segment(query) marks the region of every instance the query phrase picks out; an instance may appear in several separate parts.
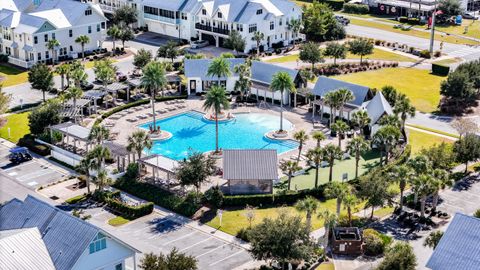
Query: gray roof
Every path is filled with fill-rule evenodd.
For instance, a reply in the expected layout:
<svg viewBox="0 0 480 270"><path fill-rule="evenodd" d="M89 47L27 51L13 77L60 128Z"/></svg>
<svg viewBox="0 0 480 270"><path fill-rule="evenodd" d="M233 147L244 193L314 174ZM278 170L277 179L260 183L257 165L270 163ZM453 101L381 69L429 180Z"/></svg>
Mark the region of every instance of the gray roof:
<svg viewBox="0 0 480 270"><path fill-rule="evenodd" d="M202 79L200 80L217 80L218 78L207 75L208 68L213 59L185 59L184 65L185 67L185 77L190 78L197 77ZM246 60L239 58L233 58L231 59L226 59L230 64L230 69L233 74L233 67L239 64L243 64ZM220 78L221 80L225 80L227 78Z"/></svg>
<svg viewBox="0 0 480 270"><path fill-rule="evenodd" d="M66 123L61 123L50 127L50 129L58 131L66 135L68 135L75 138L86 141L88 138L90 133L90 129L88 128L83 127L77 124L75 124L71 122L64 122Z"/></svg>
<svg viewBox="0 0 480 270"><path fill-rule="evenodd" d="M109 149L111 153L115 156L126 156L130 154L130 153L124 145L110 141L105 141L103 144L103 146Z"/></svg>
<svg viewBox="0 0 480 270"><path fill-rule="evenodd" d="M384 114L388 115L392 115L393 114L393 110L391 106L380 91L378 91L372 100L369 101L365 108L371 120L372 125L376 123Z"/></svg>
<svg viewBox="0 0 480 270"><path fill-rule="evenodd" d="M143 157L137 160L139 162L161 170L166 171L172 173L174 173L176 168L180 166L179 165L178 161L169 158L161 155L156 154L148 156L144 157Z"/></svg>
<svg viewBox="0 0 480 270"><path fill-rule="evenodd" d="M428 268L436 270L452 270L450 269L467 270L480 269L480 219L459 213L457 213L452 220L426 265Z"/></svg>
<svg viewBox="0 0 480 270"><path fill-rule="evenodd" d="M278 179L277 158L277 154L276 150L270 149L263 149L259 150L223 150L223 178L230 180L271 180Z"/></svg>
<svg viewBox="0 0 480 270"><path fill-rule="evenodd" d="M270 85L272 79L274 74L278 72L286 72L290 75L293 81L297 76L299 71L294 69L290 69L273 64L257 61L252 61L251 72L251 77L252 81L254 81Z"/></svg>
<svg viewBox="0 0 480 270"><path fill-rule="evenodd" d="M330 78L323 76L319 76L317 81L313 89L312 93L318 96L324 97L328 93L336 90L341 88L345 88L351 90L355 97L355 99L349 103L357 106L360 107L364 101L366 101L370 92L369 87L363 86L342 81Z"/></svg>

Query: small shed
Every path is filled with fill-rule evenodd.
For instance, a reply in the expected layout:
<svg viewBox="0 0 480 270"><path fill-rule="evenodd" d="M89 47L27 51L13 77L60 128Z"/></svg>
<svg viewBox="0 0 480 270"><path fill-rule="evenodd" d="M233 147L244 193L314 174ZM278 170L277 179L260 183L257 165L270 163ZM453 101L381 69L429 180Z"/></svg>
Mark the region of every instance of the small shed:
<svg viewBox="0 0 480 270"><path fill-rule="evenodd" d="M363 241L362 236L360 230L356 227L337 227L333 229L332 241L331 242L333 253L337 254L346 255L361 255L363 252Z"/></svg>
<svg viewBox="0 0 480 270"><path fill-rule="evenodd" d="M278 167L277 154L276 150L268 149L262 149L258 150L224 150L223 155L223 178L228 181L228 192L231 194L255 194L272 193L273 189L273 181L278 179Z"/></svg>

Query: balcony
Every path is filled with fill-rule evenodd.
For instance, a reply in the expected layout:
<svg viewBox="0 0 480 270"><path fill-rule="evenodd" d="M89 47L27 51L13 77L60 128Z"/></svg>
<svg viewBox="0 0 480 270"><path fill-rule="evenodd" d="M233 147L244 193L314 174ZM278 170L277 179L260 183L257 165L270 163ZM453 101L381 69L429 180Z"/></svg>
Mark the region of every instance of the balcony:
<svg viewBox="0 0 480 270"><path fill-rule="evenodd" d="M180 23L180 19L177 19L166 17L161 16L147 13L144 13L144 17L145 19L149 19L154 20L171 24L178 24Z"/></svg>
<svg viewBox="0 0 480 270"><path fill-rule="evenodd" d="M196 23L195 26L196 29L205 31L212 32L224 35L228 35L230 34L230 30L221 28L213 27L207 25L203 25L199 23Z"/></svg>
<svg viewBox="0 0 480 270"><path fill-rule="evenodd" d="M102 10L102 11L110 13L116 12L114 11L118 8L115 6L105 4L101 4L99 5Z"/></svg>

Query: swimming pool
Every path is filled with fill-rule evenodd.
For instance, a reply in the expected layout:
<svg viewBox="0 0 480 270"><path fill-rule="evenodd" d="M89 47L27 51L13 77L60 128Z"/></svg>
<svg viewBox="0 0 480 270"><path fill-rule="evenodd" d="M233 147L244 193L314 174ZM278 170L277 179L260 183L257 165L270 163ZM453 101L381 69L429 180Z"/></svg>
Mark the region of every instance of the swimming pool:
<svg viewBox="0 0 480 270"><path fill-rule="evenodd" d="M156 121L157 125L160 125L161 129L168 131L174 135L170 139L163 141L154 141L153 147L149 150L146 150L147 154L160 154L176 160L180 160L188 156L189 151L193 151L206 152L215 150L215 122L205 120L202 113L191 111ZM279 128L279 116L260 113L245 113L243 114L235 114L236 118L234 120L219 123L219 148L226 149L275 149L279 154L298 148L298 143L292 140L279 141L269 139L264 137L265 133ZM284 129L289 130L293 128L292 123L284 119L283 122ZM149 122L138 127L148 130L149 126L153 122Z"/></svg>

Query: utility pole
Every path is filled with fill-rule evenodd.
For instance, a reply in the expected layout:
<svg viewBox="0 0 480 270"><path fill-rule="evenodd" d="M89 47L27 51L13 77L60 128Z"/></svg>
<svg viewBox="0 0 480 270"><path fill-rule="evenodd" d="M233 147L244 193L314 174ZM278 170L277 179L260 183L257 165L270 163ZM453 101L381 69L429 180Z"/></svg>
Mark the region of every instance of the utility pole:
<svg viewBox="0 0 480 270"><path fill-rule="evenodd" d="M435 2L434 9L432 15L431 28L430 45L430 53L431 57L433 57L434 41L435 24L435 20L437 9L437 4L435 0Z"/></svg>

